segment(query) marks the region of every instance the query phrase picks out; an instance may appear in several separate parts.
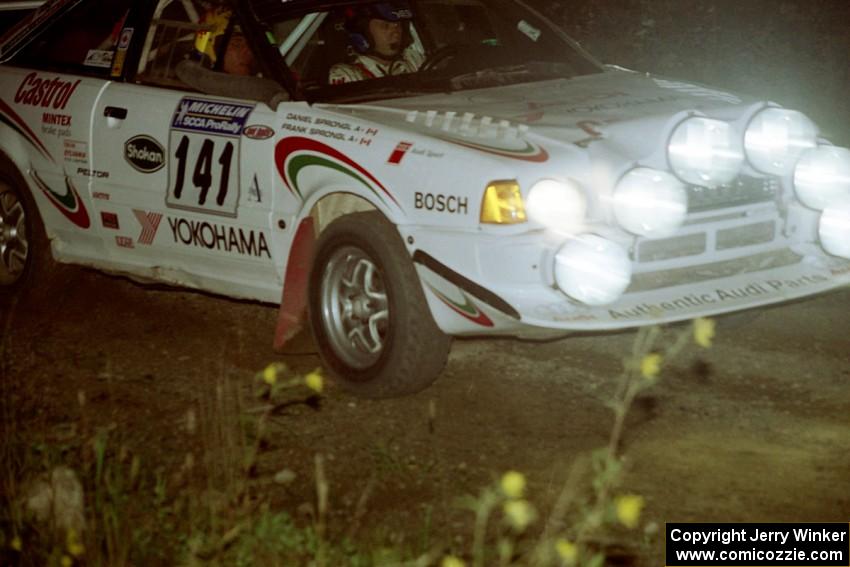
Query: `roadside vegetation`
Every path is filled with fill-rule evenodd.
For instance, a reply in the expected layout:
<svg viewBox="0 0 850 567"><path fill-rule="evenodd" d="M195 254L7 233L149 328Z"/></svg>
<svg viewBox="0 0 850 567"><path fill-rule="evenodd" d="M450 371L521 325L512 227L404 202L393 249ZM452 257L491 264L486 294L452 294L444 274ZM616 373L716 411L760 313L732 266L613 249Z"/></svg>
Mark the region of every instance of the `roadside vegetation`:
<svg viewBox="0 0 850 567"><path fill-rule="evenodd" d="M345 517L332 514L335 504L328 477L335 473L345 474L346 463L330 463L324 454L315 454L308 468L311 472L310 494L299 494L304 503L295 510L280 505L276 495L291 489L296 472L270 459L266 452L276 426L298 427L297 418L287 417L285 409L301 405L317 407L326 383L319 369L302 374L291 371L283 362L274 363L255 375L250 386L222 377L212 391L200 393L198 403L186 412L177 428L186 439L184 454L170 459L156 459L156 447L144 447L141 432L100 426L84 391L79 391L64 441L20 426L26 417L4 401L2 420L4 433L0 475L0 565L112 566L131 565L275 565L348 566L393 565L454 567L529 566L601 567L607 559L637 563L649 548L659 545L659 524L643 515L644 499L622 483L628 447L624 440L629 412L637 398L658 385L665 367L692 344L709 348L714 334L714 321L700 318L687 326L641 328L623 362L615 393L609 403L612 421L608 443L574 461L555 501L535 501L520 462L513 471L492 471L492 482L472 491L452 495L450 504L466 519L458 533L438 537L429 531L426 516L419 534L399 534L408 526L363 526L373 485L366 481L359 501ZM390 456L385 454L385 469L399 468Z"/></svg>

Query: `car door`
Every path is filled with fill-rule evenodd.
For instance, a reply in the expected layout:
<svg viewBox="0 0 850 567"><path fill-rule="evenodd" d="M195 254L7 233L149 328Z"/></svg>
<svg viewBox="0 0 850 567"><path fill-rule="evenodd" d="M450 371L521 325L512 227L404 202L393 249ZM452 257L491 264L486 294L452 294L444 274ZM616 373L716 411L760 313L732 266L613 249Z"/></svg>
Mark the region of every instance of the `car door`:
<svg viewBox="0 0 850 567"><path fill-rule="evenodd" d="M97 264L104 259L102 237L92 209L90 192L93 173L91 162L91 111L112 76L112 63L120 37L131 11L131 0L90 0L75 5L36 31L35 37L15 54L9 67L4 70L7 75L3 85L12 86L12 90L4 92L0 104L4 122L25 139L29 160L29 174L45 225L52 240L54 253L59 259ZM46 12L55 16L55 10Z"/></svg>
<svg viewBox="0 0 850 567"><path fill-rule="evenodd" d="M133 39L145 42L135 82L109 84L97 102L92 119L95 135L92 152L97 172L93 193L103 226L113 236L106 244L113 258L129 272L234 296L279 301L281 281L271 231L274 136L274 112L261 102L195 93L177 76L175 65L196 47L198 33L206 30L202 4L181 0L159 2L147 37Z"/></svg>

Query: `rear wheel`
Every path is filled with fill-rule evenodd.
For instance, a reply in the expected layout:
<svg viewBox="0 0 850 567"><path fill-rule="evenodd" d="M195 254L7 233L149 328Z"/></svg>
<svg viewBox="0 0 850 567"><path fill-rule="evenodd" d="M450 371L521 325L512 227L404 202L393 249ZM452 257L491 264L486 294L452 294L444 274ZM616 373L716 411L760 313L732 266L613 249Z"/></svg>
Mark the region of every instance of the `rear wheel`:
<svg viewBox="0 0 850 567"><path fill-rule="evenodd" d="M0 289L8 296L29 288L46 273L52 262L47 239L34 201L20 180L0 169Z"/></svg>
<svg viewBox="0 0 850 567"><path fill-rule="evenodd" d="M378 211L346 215L334 221L320 237L311 275L309 309L314 336L324 363L341 384L356 395L374 398L391 397L415 393L431 385L446 364L451 339L439 330L431 315L417 274L397 230Z"/></svg>

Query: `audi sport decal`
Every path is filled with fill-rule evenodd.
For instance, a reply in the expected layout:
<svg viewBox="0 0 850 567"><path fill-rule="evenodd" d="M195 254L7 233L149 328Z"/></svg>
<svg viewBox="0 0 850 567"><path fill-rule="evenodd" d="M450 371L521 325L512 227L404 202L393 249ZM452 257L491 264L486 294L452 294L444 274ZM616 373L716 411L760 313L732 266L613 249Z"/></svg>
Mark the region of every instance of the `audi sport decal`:
<svg viewBox="0 0 850 567"><path fill-rule="evenodd" d="M468 320L484 327L494 327L493 321L475 305L473 301L461 290L459 290L463 298L463 303L458 303L445 295L431 285L426 283L431 291L444 303L451 309Z"/></svg>
<svg viewBox="0 0 850 567"><path fill-rule="evenodd" d="M327 145L308 138L294 136L282 139L277 145L275 151L275 161L279 173L290 192L299 198L303 199L298 182L298 176L305 167L316 166L332 169L349 176L372 192L386 204L385 196L389 198L396 207L402 208L394 196L369 172L346 155L339 151Z"/></svg>
<svg viewBox="0 0 850 567"><path fill-rule="evenodd" d="M412 148L413 144L408 142L400 142L395 148L388 159L388 163L394 165L399 165L409 150Z"/></svg>
<svg viewBox="0 0 850 567"><path fill-rule="evenodd" d="M26 123L3 99L0 99L0 120L19 134L43 156L52 162L55 162L48 150Z"/></svg>
<svg viewBox="0 0 850 567"><path fill-rule="evenodd" d="M69 220L74 224L82 229L86 229L90 228L91 222L87 211L77 191L69 177L65 176L66 193L60 194L52 190L38 175L35 170L31 170L31 176L38 187L47 197L50 202Z"/></svg>

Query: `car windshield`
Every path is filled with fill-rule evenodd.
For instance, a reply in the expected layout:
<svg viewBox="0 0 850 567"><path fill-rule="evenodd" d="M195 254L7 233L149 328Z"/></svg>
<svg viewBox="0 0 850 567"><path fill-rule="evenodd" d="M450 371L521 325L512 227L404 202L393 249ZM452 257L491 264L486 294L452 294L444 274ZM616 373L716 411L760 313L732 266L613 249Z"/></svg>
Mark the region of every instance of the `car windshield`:
<svg viewBox="0 0 850 567"><path fill-rule="evenodd" d="M362 100L403 96L432 91L453 91L576 76L600 72L602 68L549 22L515 0L410 0L391 2L334 3L333 7L318 11L306 9L287 13L279 3L264 11L259 5L255 12L297 84L300 92L312 100Z"/></svg>

